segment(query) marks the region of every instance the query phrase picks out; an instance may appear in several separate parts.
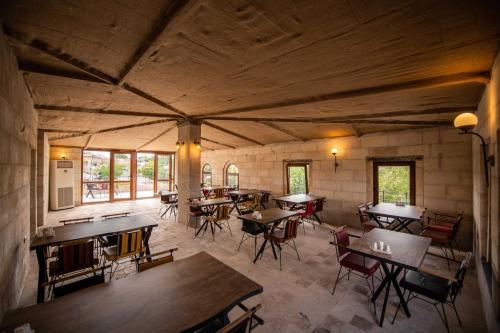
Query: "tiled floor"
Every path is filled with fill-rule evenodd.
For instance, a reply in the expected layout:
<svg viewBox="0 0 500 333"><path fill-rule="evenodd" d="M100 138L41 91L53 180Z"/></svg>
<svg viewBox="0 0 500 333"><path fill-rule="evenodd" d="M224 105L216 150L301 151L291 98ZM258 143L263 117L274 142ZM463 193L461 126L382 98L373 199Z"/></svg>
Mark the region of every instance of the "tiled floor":
<svg viewBox="0 0 500 333"><path fill-rule="evenodd" d="M257 332L312 332L316 333L339 332L447 332L433 306L417 300L409 304L412 318L407 318L400 312L394 326L390 322L395 311L396 294L392 294L383 329L377 326L372 304L368 300L368 289L364 281L356 277L340 282L333 297L330 292L339 267L335 255L335 249L328 243L331 237L327 227L315 228L306 225L306 235L300 228L297 243L301 259L300 263L293 250L289 248L285 249L282 272L270 252L266 252L263 259L256 264L252 263L254 248L251 240L243 244L239 253L236 250L242 234L239 230L240 223L234 216L230 221L233 233L232 238L227 231L217 233L213 242L210 233L198 238L193 238L193 229L186 230L186 226L176 222L173 218L163 219L158 218L158 200L147 199L109 204L87 205L68 210L49 213L49 223L56 224L58 219L91 215L96 217L106 213L127 211L146 214L159 221L159 227L154 229L151 240L152 252L177 246L176 260L189 256L200 251L207 252L264 286L264 293L246 302L251 305L261 302L263 306L259 314L265 321L265 325L255 330ZM473 266L467 273L463 294L459 296L457 304L464 326L460 329L451 308L447 312L452 332L482 332L486 330L475 272ZM23 296L23 305L35 303L36 263L33 256L33 268ZM447 271L446 264L432 257L424 261L427 267ZM131 265L115 274L115 279L123 278L128 274L136 274ZM376 307L379 314L382 306L380 297ZM235 310L231 315L236 316L239 310Z"/></svg>

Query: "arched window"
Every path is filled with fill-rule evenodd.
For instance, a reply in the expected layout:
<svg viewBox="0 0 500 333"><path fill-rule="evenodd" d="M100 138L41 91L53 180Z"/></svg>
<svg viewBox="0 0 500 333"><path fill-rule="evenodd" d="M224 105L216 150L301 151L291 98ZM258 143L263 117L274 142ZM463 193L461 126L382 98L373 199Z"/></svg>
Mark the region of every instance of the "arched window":
<svg viewBox="0 0 500 333"><path fill-rule="evenodd" d="M212 186L212 169L210 164L207 163L203 165L202 172L202 180L203 186L207 186L208 187Z"/></svg>
<svg viewBox="0 0 500 333"><path fill-rule="evenodd" d="M235 189L239 189L239 171L238 167L234 164L229 164L226 169L226 185L231 187Z"/></svg>

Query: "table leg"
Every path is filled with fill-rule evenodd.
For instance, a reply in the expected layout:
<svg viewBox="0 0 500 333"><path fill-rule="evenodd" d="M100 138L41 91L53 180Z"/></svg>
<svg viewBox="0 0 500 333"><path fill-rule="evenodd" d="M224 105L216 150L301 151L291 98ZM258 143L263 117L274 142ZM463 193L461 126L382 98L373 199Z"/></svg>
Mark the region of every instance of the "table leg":
<svg viewBox="0 0 500 333"><path fill-rule="evenodd" d="M400 273L402 271L402 267L395 268L393 264L390 270L385 262L380 262L386 276L377 290L374 294L372 301L375 302L378 297L385 286L386 292L380 320L379 325L382 326L384 320L386 307L387 307L389 292L391 285L392 284L400 300L402 306L407 317L410 317L411 315L407 306L407 304L400 289L397 281L397 277Z"/></svg>
<svg viewBox="0 0 500 333"><path fill-rule="evenodd" d="M409 232L407 233L413 234L413 233L408 227L413 221L414 220L406 219L408 220L403 220L401 221L399 226L396 229L396 231L400 231L404 229L405 229Z"/></svg>
<svg viewBox="0 0 500 333"><path fill-rule="evenodd" d="M277 204L280 209L284 209L283 208L281 201L276 201Z"/></svg>
<svg viewBox="0 0 500 333"><path fill-rule="evenodd" d="M143 229L144 236L143 241L146 248L146 255L150 255L151 254L149 244L149 240L152 233L153 227L149 227L145 229L145 232ZM147 261L152 261L151 257L148 257Z"/></svg>
<svg viewBox="0 0 500 333"><path fill-rule="evenodd" d="M278 259L276 253L276 251L274 247L274 242L272 241L270 241L271 246L273 253L273 255L276 261Z"/></svg>
<svg viewBox="0 0 500 333"><path fill-rule="evenodd" d="M322 221L321 220L316 213L317 212L313 212L313 215L320 225L321 223L322 225Z"/></svg>
<svg viewBox="0 0 500 333"><path fill-rule="evenodd" d="M37 299L37 303L43 303L45 299L45 287L41 286L44 285L42 284L48 281L46 269L46 263L44 254L45 250L45 247L37 247L36 249L36 253L39 266L38 282Z"/></svg>
<svg viewBox="0 0 500 333"><path fill-rule="evenodd" d="M205 220L204 222L196 232L195 235L196 238L198 235L205 226L206 228L206 226L208 222L208 221Z"/></svg>
<svg viewBox="0 0 500 333"><path fill-rule="evenodd" d="M267 241L268 240L264 240L263 244L262 245L256 255L253 262L255 265L255 263L259 257L264 252Z"/></svg>

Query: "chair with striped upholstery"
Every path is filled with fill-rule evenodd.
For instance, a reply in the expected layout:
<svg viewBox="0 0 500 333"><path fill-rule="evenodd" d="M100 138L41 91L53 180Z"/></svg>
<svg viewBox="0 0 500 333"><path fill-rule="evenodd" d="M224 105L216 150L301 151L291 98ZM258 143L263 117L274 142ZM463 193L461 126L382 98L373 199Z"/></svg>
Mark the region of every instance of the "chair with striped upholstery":
<svg viewBox="0 0 500 333"><path fill-rule="evenodd" d="M282 250L283 245L287 245L293 248L297 255L298 260L300 261L300 257L294 240L297 236L297 227L299 222L299 218L291 218L287 220L284 228L276 227L270 233L264 234L265 240L271 241L271 246L276 245L279 251L280 271L282 268Z"/></svg>
<svg viewBox="0 0 500 333"><path fill-rule="evenodd" d="M116 271L119 264L119 260L129 258L131 257L136 258L140 255L145 252L145 247L143 245L143 234L142 230L138 230L134 231L128 232L118 234L117 245L111 246L104 249L104 255L107 261L111 261L110 279ZM117 265L113 271L113 264Z"/></svg>
<svg viewBox="0 0 500 333"><path fill-rule="evenodd" d="M230 209L229 205L219 205L216 210L215 215L205 217L205 221L200 228L204 228L205 233L209 225L211 230L213 240L215 240L215 226L222 230L222 226L221 223L227 223L228 228L231 236L233 235L231 230L229 221L230 217Z"/></svg>

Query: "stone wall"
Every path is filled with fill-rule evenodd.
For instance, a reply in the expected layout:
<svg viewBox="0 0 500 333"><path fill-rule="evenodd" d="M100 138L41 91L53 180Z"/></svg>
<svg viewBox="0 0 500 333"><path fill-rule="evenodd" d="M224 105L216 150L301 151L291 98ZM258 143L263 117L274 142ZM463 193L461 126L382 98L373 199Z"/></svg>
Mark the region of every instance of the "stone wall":
<svg viewBox="0 0 500 333"><path fill-rule="evenodd" d="M30 211L30 189L35 192L35 188L31 182L32 170L31 166L34 161L37 139L37 115L33 108L33 104L22 76L18 70L15 56L6 41L4 35L0 31L0 178L0 319L4 314L6 310L16 307L20 298L29 262L30 219L37 221L33 218L34 210Z"/></svg>
<svg viewBox="0 0 500 333"><path fill-rule="evenodd" d="M474 230L475 251L478 267L478 274L485 309L492 309L491 313L486 313L486 317L489 323L490 331L500 331L500 325L500 244L499 207L500 199L499 195L500 179L500 147L498 140L500 129L500 54L499 54L492 69L491 81L486 88L478 107L478 114L479 124L475 130L481 134L488 145L488 155L493 155L495 159L495 165L490 168L490 187L485 187L484 166L480 140L474 136L473 143L473 196ZM491 274L488 269L483 271L483 267L491 267ZM487 278L491 280L491 284L486 282Z"/></svg>
<svg viewBox="0 0 500 333"><path fill-rule="evenodd" d="M37 183L36 181L37 189L37 203L36 207L37 211L37 226L42 226L45 224L48 212L49 204L49 155L50 147L47 134L42 130L38 130L37 143Z"/></svg>
<svg viewBox="0 0 500 333"><path fill-rule="evenodd" d="M66 154L66 160L74 160L74 193L75 205L81 205L81 185L82 149L78 148L51 146L50 149L50 160L54 160L61 159L61 154Z"/></svg>
<svg viewBox="0 0 500 333"><path fill-rule="evenodd" d="M428 208L429 212L436 211L453 213L464 210L466 217L466 222L460 234L460 242L466 246L470 246L472 231L471 215L472 211L472 188L471 137L457 134L454 128L432 128L426 129L364 135L360 137L351 137L267 145L262 147L253 147L203 152L202 163L210 163L213 168L213 184L224 184L223 171L228 162L236 163L240 172L240 187L266 189L280 195L286 191L284 172L284 160L311 159L310 192L327 197L325 217L327 222L338 225L343 224L359 227L359 221L355 215L356 207L361 203L373 200L372 181L372 163L368 157L390 157L419 156L423 158L416 162L416 204ZM338 147L338 168L335 174L331 152L332 147Z"/></svg>

